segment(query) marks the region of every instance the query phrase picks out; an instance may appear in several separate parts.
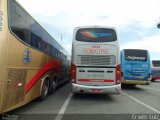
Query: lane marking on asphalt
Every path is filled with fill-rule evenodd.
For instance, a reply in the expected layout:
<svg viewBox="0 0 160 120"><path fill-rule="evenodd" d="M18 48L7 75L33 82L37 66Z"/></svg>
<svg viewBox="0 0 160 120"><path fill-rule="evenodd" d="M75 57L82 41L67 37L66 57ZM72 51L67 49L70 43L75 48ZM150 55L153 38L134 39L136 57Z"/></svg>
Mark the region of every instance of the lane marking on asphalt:
<svg viewBox="0 0 160 120"><path fill-rule="evenodd" d="M160 92L160 90L150 87L143 86L139 86L142 87L153 90Z"/></svg>
<svg viewBox="0 0 160 120"><path fill-rule="evenodd" d="M67 98L60 110L55 119L56 120L62 120L63 115L65 112L70 101L73 95L73 93L70 93Z"/></svg>
<svg viewBox="0 0 160 120"><path fill-rule="evenodd" d="M148 108L159 114L160 114L160 111L148 105L137 99L131 96L126 93L121 91L122 94L130 98L135 101Z"/></svg>

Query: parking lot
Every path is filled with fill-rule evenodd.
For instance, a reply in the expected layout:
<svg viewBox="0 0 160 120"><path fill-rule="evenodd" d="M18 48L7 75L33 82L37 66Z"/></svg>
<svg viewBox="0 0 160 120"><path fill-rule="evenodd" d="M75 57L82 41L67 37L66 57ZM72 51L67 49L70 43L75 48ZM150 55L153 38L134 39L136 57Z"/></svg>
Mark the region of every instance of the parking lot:
<svg viewBox="0 0 160 120"><path fill-rule="evenodd" d="M71 85L72 84L68 83L58 88L55 94L51 95L45 100L40 102L36 100L24 106L9 113L7 114L11 115L15 115L19 119L31 119L35 120L36 119L41 120L45 119L50 120L80 120L84 119L88 120L92 119L96 120L111 119L111 118L117 120L124 119L122 120L137 119L152 119L156 120L160 119L160 107L159 103L160 97L160 81L158 80L156 81L151 83L151 85L138 85L134 87L122 87L122 91L120 95L88 94L74 94L74 96L71 92Z"/></svg>

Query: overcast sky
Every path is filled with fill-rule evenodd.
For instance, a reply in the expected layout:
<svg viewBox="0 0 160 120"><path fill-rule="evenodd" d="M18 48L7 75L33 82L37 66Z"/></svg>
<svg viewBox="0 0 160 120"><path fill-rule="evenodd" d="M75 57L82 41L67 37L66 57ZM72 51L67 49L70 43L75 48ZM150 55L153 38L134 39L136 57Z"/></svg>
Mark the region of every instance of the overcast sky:
<svg viewBox="0 0 160 120"><path fill-rule="evenodd" d="M156 59L160 60L160 30L156 26L159 21L160 23L160 0L17 0L44 28L61 44L61 42L64 48L71 54L71 46L73 30L76 26L94 25L113 26L117 28L120 42L120 49L128 48L131 49L144 49L149 50L152 59ZM60 40L62 35L62 41Z"/></svg>

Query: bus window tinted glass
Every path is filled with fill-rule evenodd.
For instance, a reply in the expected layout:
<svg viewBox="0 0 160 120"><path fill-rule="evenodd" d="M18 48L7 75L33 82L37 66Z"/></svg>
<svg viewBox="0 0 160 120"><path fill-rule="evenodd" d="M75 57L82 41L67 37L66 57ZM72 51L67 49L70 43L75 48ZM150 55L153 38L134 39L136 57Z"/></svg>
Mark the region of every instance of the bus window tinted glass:
<svg viewBox="0 0 160 120"><path fill-rule="evenodd" d="M12 0L9 0L10 4L9 2L10 8L9 6L10 10L9 8L10 18L9 16L10 20L9 18L10 22L9 20L10 24L10 27L13 33L22 40L28 43L31 41L29 41L30 39L30 19L29 15L25 12L23 11L21 7L17 5L17 3Z"/></svg>
<svg viewBox="0 0 160 120"><path fill-rule="evenodd" d="M153 59L152 63L154 67L160 67L160 61L156 60L158 61L154 60Z"/></svg>
<svg viewBox="0 0 160 120"><path fill-rule="evenodd" d="M125 60L134 61L147 61L147 51L145 50L125 50Z"/></svg>
<svg viewBox="0 0 160 120"><path fill-rule="evenodd" d="M111 29L101 28L82 28L84 29L80 29L77 31L76 38L77 41L90 42L110 42L115 41L117 40L117 36L116 35L115 30Z"/></svg>

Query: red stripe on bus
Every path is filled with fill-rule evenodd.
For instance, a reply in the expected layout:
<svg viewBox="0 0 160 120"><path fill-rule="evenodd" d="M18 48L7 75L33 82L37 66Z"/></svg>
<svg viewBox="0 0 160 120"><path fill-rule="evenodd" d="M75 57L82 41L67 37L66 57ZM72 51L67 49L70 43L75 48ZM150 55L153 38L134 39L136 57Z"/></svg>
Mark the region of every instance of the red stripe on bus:
<svg viewBox="0 0 160 120"><path fill-rule="evenodd" d="M61 65L59 61L57 60L52 61L54 60L50 61L46 64L39 70L35 76L33 76L33 78L28 82L30 83L27 83L25 92L27 93L36 83L40 78L43 74L45 74L48 70L53 69L55 69L59 71L61 70Z"/></svg>
<svg viewBox="0 0 160 120"><path fill-rule="evenodd" d="M102 79L80 79L77 81L82 82L114 82L114 80Z"/></svg>

